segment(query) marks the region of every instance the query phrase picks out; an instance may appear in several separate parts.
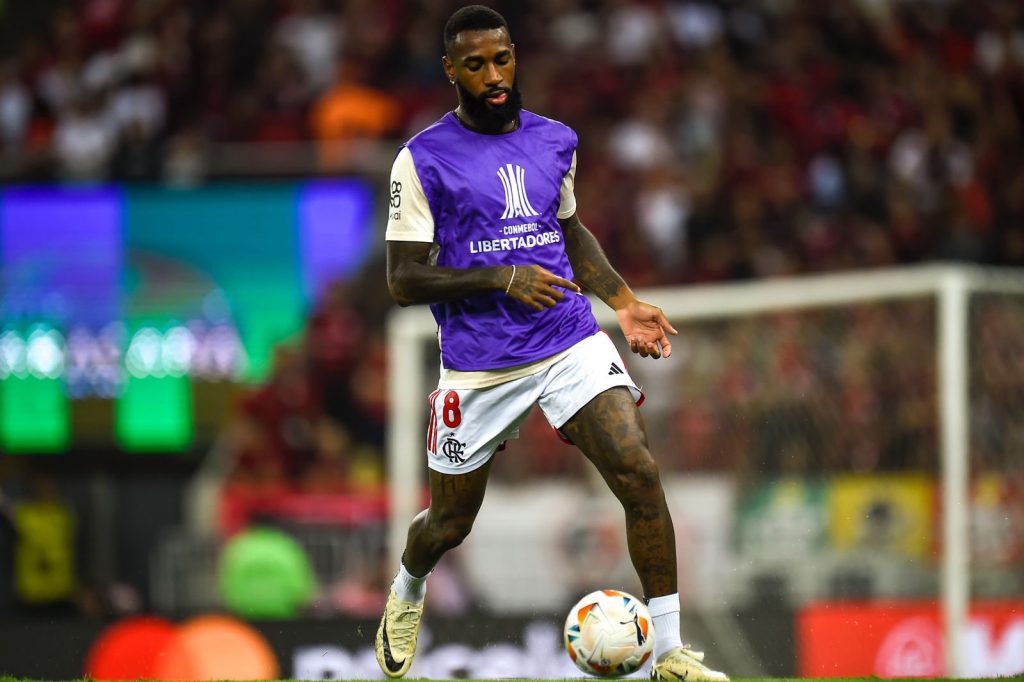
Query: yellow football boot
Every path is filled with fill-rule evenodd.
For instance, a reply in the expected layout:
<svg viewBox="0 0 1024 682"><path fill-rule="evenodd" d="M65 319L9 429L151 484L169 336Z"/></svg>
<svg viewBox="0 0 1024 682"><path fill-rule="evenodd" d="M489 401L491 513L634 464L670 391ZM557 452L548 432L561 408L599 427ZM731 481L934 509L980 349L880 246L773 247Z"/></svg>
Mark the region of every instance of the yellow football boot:
<svg viewBox="0 0 1024 682"><path fill-rule="evenodd" d="M709 669L703 663L704 653L692 651L688 646L681 646L664 653L653 665L651 671L651 680L685 680L689 682L707 681L722 682L729 680L728 676L723 673Z"/></svg>
<svg viewBox="0 0 1024 682"><path fill-rule="evenodd" d="M412 663L416 650L418 633L423 610L423 602L415 603L400 600L392 588L389 595L375 641L376 658L382 670L388 677L397 678L405 675Z"/></svg>

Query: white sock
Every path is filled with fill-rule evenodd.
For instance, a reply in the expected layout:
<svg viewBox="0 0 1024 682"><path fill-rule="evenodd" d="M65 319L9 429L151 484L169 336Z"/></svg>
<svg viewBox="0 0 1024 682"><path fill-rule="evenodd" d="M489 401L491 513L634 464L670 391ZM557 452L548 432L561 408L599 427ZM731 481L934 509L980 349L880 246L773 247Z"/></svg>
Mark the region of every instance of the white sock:
<svg viewBox="0 0 1024 682"><path fill-rule="evenodd" d="M654 658L655 662L665 653L682 645L680 633L680 622L679 618L680 604L678 592L673 594L652 598L646 603L652 618L655 632Z"/></svg>
<svg viewBox="0 0 1024 682"><path fill-rule="evenodd" d="M393 582L393 586L399 599L408 602L419 603L424 600L426 588L426 576L420 577L416 577L409 573L402 562Z"/></svg>

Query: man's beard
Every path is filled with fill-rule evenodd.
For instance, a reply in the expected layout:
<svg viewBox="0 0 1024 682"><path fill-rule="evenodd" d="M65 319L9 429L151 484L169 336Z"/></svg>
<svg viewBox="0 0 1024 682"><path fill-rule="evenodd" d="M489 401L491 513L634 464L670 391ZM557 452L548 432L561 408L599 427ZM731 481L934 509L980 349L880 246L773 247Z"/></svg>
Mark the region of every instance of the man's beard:
<svg viewBox="0 0 1024 682"><path fill-rule="evenodd" d="M503 132L507 125L516 121L522 106L522 97L516 80L509 89L500 89L507 94L506 102L499 106L492 105L484 99L489 95L497 94L495 89L484 93L478 99L469 93L460 83L456 82L456 87L459 94L460 104L471 124L486 133L498 133Z"/></svg>

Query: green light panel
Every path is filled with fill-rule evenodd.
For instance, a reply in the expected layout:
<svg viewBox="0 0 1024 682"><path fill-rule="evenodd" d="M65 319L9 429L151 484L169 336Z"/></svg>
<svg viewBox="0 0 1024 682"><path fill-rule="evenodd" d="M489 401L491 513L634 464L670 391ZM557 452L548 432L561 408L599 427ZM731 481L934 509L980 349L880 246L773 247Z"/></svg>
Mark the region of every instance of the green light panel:
<svg viewBox="0 0 1024 682"><path fill-rule="evenodd" d="M192 393L191 380L186 376L140 377L128 376L123 392L116 402L115 417L115 431L118 444L126 451L152 452L185 451L191 446L194 433L192 410Z"/></svg>
<svg viewBox="0 0 1024 682"><path fill-rule="evenodd" d="M0 382L0 449L9 453L52 453L65 451L70 445L70 424L68 402L63 390L63 382L58 379L9 376Z"/></svg>

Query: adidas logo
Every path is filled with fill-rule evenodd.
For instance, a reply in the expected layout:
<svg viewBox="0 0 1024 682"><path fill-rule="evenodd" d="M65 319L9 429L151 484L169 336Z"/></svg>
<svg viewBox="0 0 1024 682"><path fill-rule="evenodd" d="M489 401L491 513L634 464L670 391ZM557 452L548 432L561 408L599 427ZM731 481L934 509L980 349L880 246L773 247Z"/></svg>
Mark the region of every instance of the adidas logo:
<svg viewBox="0 0 1024 682"><path fill-rule="evenodd" d="M617 364L613 362L610 367L608 375L624 374L624 370L617 365Z"/></svg>

